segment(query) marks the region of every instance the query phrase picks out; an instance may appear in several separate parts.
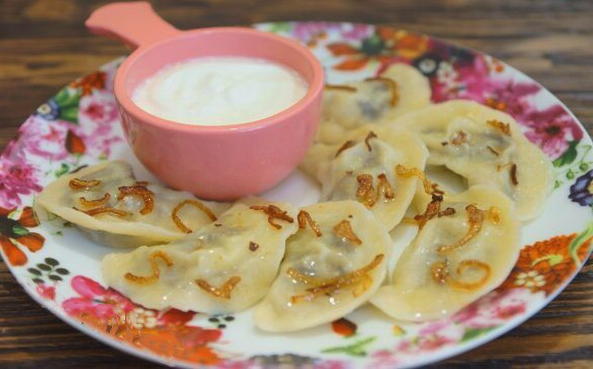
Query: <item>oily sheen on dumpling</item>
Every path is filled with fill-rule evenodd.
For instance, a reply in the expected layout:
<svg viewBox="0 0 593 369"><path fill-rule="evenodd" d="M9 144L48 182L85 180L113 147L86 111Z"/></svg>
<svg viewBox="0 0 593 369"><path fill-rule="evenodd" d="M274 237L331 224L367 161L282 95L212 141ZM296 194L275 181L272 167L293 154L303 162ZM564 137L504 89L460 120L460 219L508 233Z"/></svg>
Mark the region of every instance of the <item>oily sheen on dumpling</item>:
<svg viewBox="0 0 593 369"><path fill-rule="evenodd" d="M101 264L104 282L122 293L133 301L149 308L159 309L174 308L185 311L195 311L213 314L238 312L252 306L265 295L275 278L284 253L286 239L295 232L297 227L295 210L287 204L259 202L252 204L238 203L221 215L217 221L196 231L182 239L166 245L139 248L129 253L116 253L107 255Z"/></svg>
<svg viewBox="0 0 593 369"><path fill-rule="evenodd" d="M288 239L286 254L277 278L263 301L255 307L253 314L256 326L265 331L278 332L294 331L311 327L330 322L347 314L366 302L377 289L384 279L386 270L386 253L391 241L387 233L377 222L372 213L359 203L352 201L322 202L305 208L298 215L299 231Z"/></svg>
<svg viewBox="0 0 593 369"><path fill-rule="evenodd" d="M322 186L321 201L356 200L362 203L373 212L379 221L389 230L399 223L414 196L418 177L402 177L395 174L398 165L423 169L428 155L426 148L419 138L414 134L387 126L365 125L344 136L343 141L336 145L315 144L308 153L302 165L304 170L318 179Z"/></svg>
<svg viewBox="0 0 593 369"><path fill-rule="evenodd" d="M371 299L371 303L392 317L403 321L423 321L436 319L453 314L498 286L507 277L515 263L520 249L519 236L519 221L515 219L513 203L501 192L493 188L479 185L459 194L445 197L440 205L441 213L426 221L412 242L405 250L399 259L391 277L389 285L381 287L375 296Z"/></svg>
<svg viewBox="0 0 593 369"><path fill-rule="evenodd" d="M63 176L48 185L37 198L37 204L46 210L76 225L95 241L115 247L134 247L169 242L183 237L188 233L212 222L219 214L231 205L227 204L198 200L191 193L172 190L159 185L145 182L138 182L133 175L130 165L122 161L108 161L84 168L77 172Z"/></svg>
<svg viewBox="0 0 593 369"><path fill-rule="evenodd" d="M345 133L364 124L381 124L390 123L396 118L407 112L427 106L430 102L431 90L428 80L413 67L405 64L394 64L378 77L337 86L328 85L325 91L322 110L322 118L316 140L317 142L333 144L339 142Z"/></svg>
<svg viewBox="0 0 593 369"><path fill-rule="evenodd" d="M419 133L429 151L428 165L444 166L466 179L469 186L477 184L487 184L495 186L506 194L515 202L516 212L520 220L530 220L538 215L551 188L552 178L550 161L539 148L527 140L515 120L507 114L472 101L456 100L435 105L407 114L396 121L393 126Z"/></svg>

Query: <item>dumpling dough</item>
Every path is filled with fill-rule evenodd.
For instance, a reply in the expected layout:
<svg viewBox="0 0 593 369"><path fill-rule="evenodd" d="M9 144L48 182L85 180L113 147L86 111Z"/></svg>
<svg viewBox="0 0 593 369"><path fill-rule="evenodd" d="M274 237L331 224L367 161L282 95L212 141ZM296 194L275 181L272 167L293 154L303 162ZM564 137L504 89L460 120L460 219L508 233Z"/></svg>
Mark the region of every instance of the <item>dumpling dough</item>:
<svg viewBox="0 0 593 369"><path fill-rule="evenodd" d="M284 253L286 239L295 232L297 227L295 210L287 204L259 202L257 210L244 203L237 203L214 223L206 226L182 239L166 245L139 248L129 253L116 253L107 255L102 262L103 279L107 285L116 289L135 302L149 308L158 309L175 308L185 311L195 311L213 314L238 312L252 306L265 295L275 278ZM276 207L278 216L273 217L263 210L271 206Z"/></svg>
<svg viewBox="0 0 593 369"><path fill-rule="evenodd" d="M391 241L387 233L377 222L372 214L357 202L350 201L320 203L304 208L299 215L299 231L288 239L286 254L278 276L264 300L254 308L254 319L257 326L264 331L279 332L294 331L333 321L349 313L365 302L373 295L384 279L386 271L386 251Z"/></svg>
<svg viewBox="0 0 593 369"><path fill-rule="evenodd" d="M407 247L397 263L389 285L380 288L376 295L372 297L370 302L394 318L406 321L423 321L436 319L453 314L464 307L497 287L507 277L515 263L520 249L519 236L519 223L513 215L513 204L504 194L495 189L481 185L472 187L463 193L445 198L440 209L455 208L455 214L432 218L419 231L412 243ZM473 221L468 220L471 213Z"/></svg>
<svg viewBox="0 0 593 369"><path fill-rule="evenodd" d="M94 241L116 247L136 247L142 245L150 245L169 242L184 237L189 231L193 231L213 221L215 217L228 208L229 204L198 200L191 193L172 190L156 184L137 182L132 172L130 165L122 161L107 161L61 177L47 186L37 198L37 204L46 210L74 224L86 233ZM91 215L83 212L98 208L114 208L120 215L108 212ZM138 195L131 195L118 199L122 192L120 188L126 186L135 186L140 187L131 190ZM148 205L142 196L150 192L152 200L152 211L142 210ZM176 213L183 229L174 222L172 214L175 208L184 202ZM86 204L81 198L92 202Z"/></svg>
<svg viewBox="0 0 593 369"><path fill-rule="evenodd" d="M428 80L413 67L405 64L393 64L378 78L372 78L364 81L348 83L334 88L330 85L325 90L322 111L322 118L316 140L322 143L334 144L342 141L345 133L364 124L381 124L390 123L396 118L407 112L427 106L430 102L431 90Z"/></svg>
<svg viewBox="0 0 593 369"><path fill-rule="evenodd" d="M322 186L321 201L349 200L357 200L369 208L386 229L390 230L399 223L414 196L418 179L414 177L401 177L396 175L395 169L397 165L423 170L428 153L424 145L416 135L387 126L365 125L348 134L339 145L314 144L301 166L304 170L318 179Z"/></svg>
<svg viewBox="0 0 593 369"><path fill-rule="evenodd" d="M419 133L430 153L427 165L442 165L465 178L469 186L477 184L491 184L506 194L515 202L517 217L524 222L535 217L541 212L545 200L551 189L552 178L550 162L540 149L526 139L515 120L507 114L487 107L475 102L463 100L456 100L435 105L407 114L396 121L393 126Z"/></svg>

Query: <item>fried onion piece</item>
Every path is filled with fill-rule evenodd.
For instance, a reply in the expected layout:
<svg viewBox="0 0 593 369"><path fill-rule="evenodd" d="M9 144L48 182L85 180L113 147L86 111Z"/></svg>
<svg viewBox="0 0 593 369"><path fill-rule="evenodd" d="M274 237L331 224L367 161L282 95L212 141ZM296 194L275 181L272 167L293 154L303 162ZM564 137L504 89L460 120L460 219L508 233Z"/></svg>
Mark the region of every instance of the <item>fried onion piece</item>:
<svg viewBox="0 0 593 369"><path fill-rule="evenodd" d="M483 270L483 274L481 278L476 281L472 282L466 282L450 277L447 281L448 284L455 289L465 291L471 291L481 287L487 282L490 277L491 273L491 267L486 263L476 260L464 260L459 263L456 271L457 275L461 276L466 270L471 268Z"/></svg>
<svg viewBox="0 0 593 369"><path fill-rule="evenodd" d="M440 285L446 284L457 290L470 291L477 289L487 282L491 273L491 269L489 265L483 262L476 260L462 260L459 264L455 273L460 276L468 269L471 268L479 269L484 272L482 277L478 280L474 282L464 282L452 277L449 271L448 260L438 261L432 264L430 272L433 280Z"/></svg>
<svg viewBox="0 0 593 369"><path fill-rule="evenodd" d="M272 226L277 229L281 229L283 227L273 221L276 219L282 220L290 223L294 223L294 219L288 215L286 211L284 211L276 206L272 205L262 206L255 205L250 207L250 209L259 211L263 211L268 217L268 223Z"/></svg>
<svg viewBox="0 0 593 369"><path fill-rule="evenodd" d="M189 199L183 201L176 206L171 213L172 219L176 226L183 232L190 233L193 231L187 227L182 221L178 214L183 207L187 205L191 205L206 214L211 221L216 221L217 219L216 215L205 205L200 201L196 199Z"/></svg>
<svg viewBox="0 0 593 369"><path fill-rule="evenodd" d="M377 176L378 183L377 188L377 195L378 197L380 193L383 193L385 198L389 200L393 199L394 197L394 192L385 174L383 173L382 173Z"/></svg>
<svg viewBox="0 0 593 369"><path fill-rule="evenodd" d="M337 90L349 92L353 92L353 93L357 91L357 88L352 86L345 85L325 84L324 88L330 90Z"/></svg>
<svg viewBox="0 0 593 369"><path fill-rule="evenodd" d="M356 144L355 141L349 140L345 142L344 143L337 151L334 157L338 157L342 152L352 147Z"/></svg>
<svg viewBox="0 0 593 369"><path fill-rule="evenodd" d="M72 208L76 210L84 213L88 215L93 216L106 213L120 217L124 217L128 215L130 215L130 213L124 210L119 209L111 207L101 207L88 210L82 210L75 207Z"/></svg>
<svg viewBox="0 0 593 369"><path fill-rule="evenodd" d="M510 124L504 123L500 121L496 120L489 120L488 119L487 124L503 133L504 135L511 136Z"/></svg>
<svg viewBox="0 0 593 369"><path fill-rule="evenodd" d="M260 246L256 242L250 241L249 244L249 250L253 252L255 252Z"/></svg>
<svg viewBox="0 0 593 369"><path fill-rule="evenodd" d="M352 292L354 297L356 297L363 293L369 287L372 282L372 278L367 274L380 264L384 258L384 254L378 254L370 263L355 271L336 277L325 280L303 274L294 268L289 268L287 271L290 277L299 282L313 286L306 289L307 294L291 296L291 303L295 304L304 301L310 301L321 295L328 295L336 291L345 287L354 287ZM364 289L361 292L360 283Z"/></svg>
<svg viewBox="0 0 593 369"><path fill-rule="evenodd" d="M357 176L358 187L356 192L357 200L363 204L368 208L374 207L382 192L386 200L392 200L394 197L394 191L385 174L382 173L377 176L377 189L375 190L373 183L373 177L369 174L361 174Z"/></svg>
<svg viewBox="0 0 593 369"><path fill-rule="evenodd" d="M396 169L396 174L406 178L414 176L422 180L425 192L428 194L432 194L434 190L432 182L425 176L424 172L417 168L407 168L403 165L397 164Z"/></svg>
<svg viewBox="0 0 593 369"><path fill-rule="evenodd" d="M390 92L391 95L390 104L392 107L397 105L399 98L398 87L397 83L393 80L389 78L385 77L373 77L365 79L365 81L375 81L384 83L388 88Z"/></svg>
<svg viewBox="0 0 593 369"><path fill-rule="evenodd" d="M232 291L241 280L241 277L237 276L233 276L223 283L221 287L216 287L209 284L206 280L200 279L195 280L195 282L200 288L209 293L217 297L226 299L230 299Z"/></svg>
<svg viewBox="0 0 593 369"><path fill-rule="evenodd" d="M431 186L432 190L431 194L443 196L445 193L444 191L440 189L438 184L433 182Z"/></svg>
<svg viewBox="0 0 593 369"><path fill-rule="evenodd" d="M487 149L496 156L500 156L500 153L492 147L489 145L488 144Z"/></svg>
<svg viewBox="0 0 593 369"><path fill-rule="evenodd" d="M471 204L466 206L467 218L469 225L467 233L459 240L453 243L454 244L440 246L437 250L437 253L444 254L459 248L465 245L477 235L480 231L482 227L484 220L486 212L478 208L475 205Z"/></svg>
<svg viewBox="0 0 593 369"><path fill-rule="evenodd" d="M299 228L300 229L305 229L307 225L308 224L311 228L317 237L321 237L322 233L317 222L314 221L309 213L303 210L300 210L297 217Z"/></svg>
<svg viewBox="0 0 593 369"><path fill-rule="evenodd" d="M449 207L442 211L439 211L438 216L438 217L449 216L454 215L456 212L457 211L453 208Z"/></svg>
<svg viewBox="0 0 593 369"><path fill-rule="evenodd" d="M156 251L150 255L149 261L150 263L152 273L148 276L140 276L133 274L129 272L124 275L124 278L132 282L139 284L148 284L156 282L160 276L160 270L157 262L157 258L163 260L167 267L173 266L173 262L167 254L163 251Z"/></svg>
<svg viewBox="0 0 593 369"><path fill-rule="evenodd" d="M372 150L372 148L370 144L370 140L378 137L376 133L372 131L370 131L364 140L365 144L366 145L369 152L373 151Z"/></svg>
<svg viewBox="0 0 593 369"><path fill-rule="evenodd" d="M416 215L414 219L421 230L427 222L432 219L436 216L438 216L440 212L441 204L443 201L443 196L441 195L433 194L431 202L427 206L424 213Z"/></svg>
<svg viewBox="0 0 593 369"><path fill-rule="evenodd" d="M369 174L361 174L356 177L358 184L358 186L356 194L358 201L365 205L366 207L371 208L376 203L377 199L377 195L373 186L373 177Z"/></svg>
<svg viewBox="0 0 593 369"><path fill-rule="evenodd" d="M131 186L122 186L118 188L120 192L117 197L118 200L121 200L129 196L135 196L140 198L145 203L142 209L139 210L140 214L144 215L148 214L152 212L154 208L154 193L146 187L142 185L133 185Z"/></svg>
<svg viewBox="0 0 593 369"><path fill-rule="evenodd" d="M72 189L76 190L89 189L97 186L101 184L101 180L85 180L77 178L75 178L69 181L69 187Z"/></svg>
<svg viewBox="0 0 593 369"><path fill-rule="evenodd" d="M361 245L362 241L354 232L351 226L351 223L347 220L342 220L341 222L334 226L333 230L338 237L344 238L356 245Z"/></svg>
<svg viewBox="0 0 593 369"><path fill-rule="evenodd" d="M514 163L513 163L510 168L509 175L510 175L511 183L516 186L517 184L518 186L517 171L517 165Z"/></svg>
<svg viewBox="0 0 593 369"><path fill-rule="evenodd" d="M435 282L442 285L446 283L449 277L448 264L447 260L443 261L439 261L435 262L431 265L431 270L430 270L432 278Z"/></svg>
<svg viewBox="0 0 593 369"><path fill-rule="evenodd" d="M451 140L451 144L457 146L461 145L467 142L468 142L467 139L468 135L463 131L459 130L456 134Z"/></svg>
<svg viewBox="0 0 593 369"><path fill-rule="evenodd" d="M88 208L93 207L99 207L104 205L107 203L111 196L109 193L105 193L102 198L92 200L88 200L84 197L79 197L79 201L83 206Z"/></svg>

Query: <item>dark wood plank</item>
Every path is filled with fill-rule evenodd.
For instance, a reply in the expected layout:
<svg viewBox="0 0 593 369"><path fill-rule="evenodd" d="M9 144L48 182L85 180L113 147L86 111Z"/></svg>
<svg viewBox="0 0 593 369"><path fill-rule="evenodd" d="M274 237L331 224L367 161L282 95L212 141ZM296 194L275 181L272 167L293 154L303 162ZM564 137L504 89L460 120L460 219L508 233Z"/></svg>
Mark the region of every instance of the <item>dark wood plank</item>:
<svg viewBox="0 0 593 369"><path fill-rule="evenodd" d="M366 0L247 0L239 2L231 0L151 1L161 15L181 29L220 25L245 25L255 22L287 20L324 20L381 23L428 34L489 53L511 64L537 80L557 95L591 131L593 127L593 21L593 2L589 0L475 0ZM87 34L82 24L89 11L109 1L39 0L0 0L0 148L5 145L32 110L68 82L127 52L125 48L113 42ZM499 339L472 351L441 363L439 367L591 368L593 362L593 261L589 260L587 266L558 298L533 318ZM21 368L115 368L157 367L116 351L80 333L57 319L30 299L12 277L4 264L0 263L0 367Z"/></svg>

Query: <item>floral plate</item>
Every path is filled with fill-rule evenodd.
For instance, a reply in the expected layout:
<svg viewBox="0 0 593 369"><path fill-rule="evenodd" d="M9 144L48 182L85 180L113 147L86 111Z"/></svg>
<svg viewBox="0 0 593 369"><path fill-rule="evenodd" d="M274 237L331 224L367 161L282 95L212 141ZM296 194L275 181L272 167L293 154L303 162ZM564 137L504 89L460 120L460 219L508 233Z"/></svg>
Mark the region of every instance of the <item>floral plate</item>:
<svg viewBox="0 0 593 369"><path fill-rule="evenodd" d="M530 317L552 300L573 278L589 255L593 226L593 157L591 140L573 115L553 95L526 76L492 57L424 36L386 27L346 23L283 22L260 24L257 28L297 39L309 46L325 66L328 82L335 83L376 75L392 63L406 63L414 66L430 79L434 103L457 98L471 99L510 113L522 126L526 136L548 155L555 169L555 185L542 216L525 226L522 233L523 248L512 272L500 287L451 317L422 324L396 323L369 307L362 308L340 320L305 332L277 335L263 333L254 329L249 312L234 315L214 316L176 310L156 311L138 306L117 292L103 286L99 268L100 260L111 249L92 243L67 223L57 218L39 224L33 210L34 195L47 184L63 174L106 159L121 158L132 162L139 178L152 179L134 158L123 138L112 90L113 76L121 60L113 62L65 87L37 109L20 128L18 138L9 143L0 159L0 244L3 256L15 278L32 297L61 319L85 333L123 351L157 362L184 367L247 368L279 368L302 367L320 369L409 367L440 360L476 347L508 331ZM292 176L264 196L273 199L284 199L300 205L315 202L318 197L317 185L296 171Z"/></svg>

